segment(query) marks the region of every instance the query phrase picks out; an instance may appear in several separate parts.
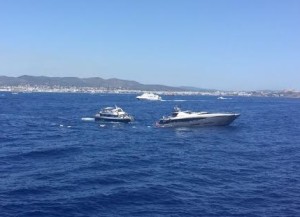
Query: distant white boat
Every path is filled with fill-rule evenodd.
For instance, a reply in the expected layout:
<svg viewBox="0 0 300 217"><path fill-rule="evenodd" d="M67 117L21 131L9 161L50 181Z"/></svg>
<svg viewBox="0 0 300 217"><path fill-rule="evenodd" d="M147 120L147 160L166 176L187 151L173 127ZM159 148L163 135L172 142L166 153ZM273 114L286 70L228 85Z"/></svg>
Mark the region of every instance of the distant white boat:
<svg viewBox="0 0 300 217"><path fill-rule="evenodd" d="M229 99L233 99L231 98L226 98L221 96L216 99L224 100Z"/></svg>
<svg viewBox="0 0 300 217"><path fill-rule="evenodd" d="M159 96L159 95L151 93L143 93L142 95L135 97L139 100L143 100L158 101L163 99Z"/></svg>

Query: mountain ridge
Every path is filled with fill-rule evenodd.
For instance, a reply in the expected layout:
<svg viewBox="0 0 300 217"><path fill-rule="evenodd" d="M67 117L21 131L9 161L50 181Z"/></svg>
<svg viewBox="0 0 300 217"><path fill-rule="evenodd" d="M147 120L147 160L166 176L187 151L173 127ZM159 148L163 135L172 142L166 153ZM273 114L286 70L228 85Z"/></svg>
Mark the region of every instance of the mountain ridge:
<svg viewBox="0 0 300 217"><path fill-rule="evenodd" d="M52 86L75 87L91 87L95 88L118 89L138 90L149 91L188 91L192 89L181 87L174 87L165 85L153 84L143 84L136 81L119 79L115 78L104 79L100 77L90 77L86 78L72 77L60 77L38 76L23 75L18 77L4 76L0 76L0 86L17 86L21 85L42 86Z"/></svg>

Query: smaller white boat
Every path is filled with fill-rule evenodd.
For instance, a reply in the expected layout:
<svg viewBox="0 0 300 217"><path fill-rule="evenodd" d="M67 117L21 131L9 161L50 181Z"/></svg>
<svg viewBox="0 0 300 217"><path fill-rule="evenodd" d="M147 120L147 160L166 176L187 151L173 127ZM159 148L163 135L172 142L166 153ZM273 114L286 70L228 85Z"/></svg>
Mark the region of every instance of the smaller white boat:
<svg viewBox="0 0 300 217"><path fill-rule="evenodd" d="M134 118L119 107L115 106L116 107L106 107L104 108L95 115L95 120L107 121L116 122L122 122L127 123L134 120Z"/></svg>
<svg viewBox="0 0 300 217"><path fill-rule="evenodd" d="M169 116L161 118L160 120L156 122L156 126L159 127L182 127L203 126L224 126L228 125L234 121L238 116L239 118L239 114L231 113L218 113L198 112L186 111L182 111L177 107L175 107L173 113Z"/></svg>
<svg viewBox="0 0 300 217"><path fill-rule="evenodd" d="M222 100L231 99L233 98L226 98L221 96L216 99Z"/></svg>
<svg viewBox="0 0 300 217"><path fill-rule="evenodd" d="M153 93L143 93L142 95L135 97L139 100L146 100L155 101L159 101L163 99L158 95Z"/></svg>

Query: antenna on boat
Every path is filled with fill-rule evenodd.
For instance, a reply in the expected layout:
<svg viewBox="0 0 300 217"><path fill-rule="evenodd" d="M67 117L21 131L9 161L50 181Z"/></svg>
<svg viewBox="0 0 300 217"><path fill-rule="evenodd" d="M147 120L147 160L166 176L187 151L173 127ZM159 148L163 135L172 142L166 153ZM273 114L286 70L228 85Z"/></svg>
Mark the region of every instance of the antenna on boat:
<svg viewBox="0 0 300 217"><path fill-rule="evenodd" d="M181 110L177 105L174 107L174 111L177 112L181 111Z"/></svg>

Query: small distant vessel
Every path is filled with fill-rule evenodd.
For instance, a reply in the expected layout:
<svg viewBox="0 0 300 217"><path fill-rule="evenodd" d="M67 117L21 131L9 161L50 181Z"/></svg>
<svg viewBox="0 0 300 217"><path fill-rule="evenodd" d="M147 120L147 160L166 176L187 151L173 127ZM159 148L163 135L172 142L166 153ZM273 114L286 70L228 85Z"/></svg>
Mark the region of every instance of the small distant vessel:
<svg viewBox="0 0 300 217"><path fill-rule="evenodd" d="M120 107L114 106L116 107L106 107L99 111L95 116L95 120L109 121L114 122L122 122L127 123L133 121L134 119L133 117L124 111Z"/></svg>
<svg viewBox="0 0 300 217"><path fill-rule="evenodd" d="M226 98L221 96L216 99L224 100L229 99L233 99L231 98Z"/></svg>
<svg viewBox="0 0 300 217"><path fill-rule="evenodd" d="M202 126L224 126L228 125L234 121L238 116L239 118L239 114L227 113L217 113L199 112L185 111L181 111L179 107L175 107L173 113L169 116L161 118L156 124L157 127L181 127Z"/></svg>
<svg viewBox="0 0 300 217"><path fill-rule="evenodd" d="M147 100L158 101L163 99L158 95L153 93L143 93L142 95L135 97L139 100Z"/></svg>

